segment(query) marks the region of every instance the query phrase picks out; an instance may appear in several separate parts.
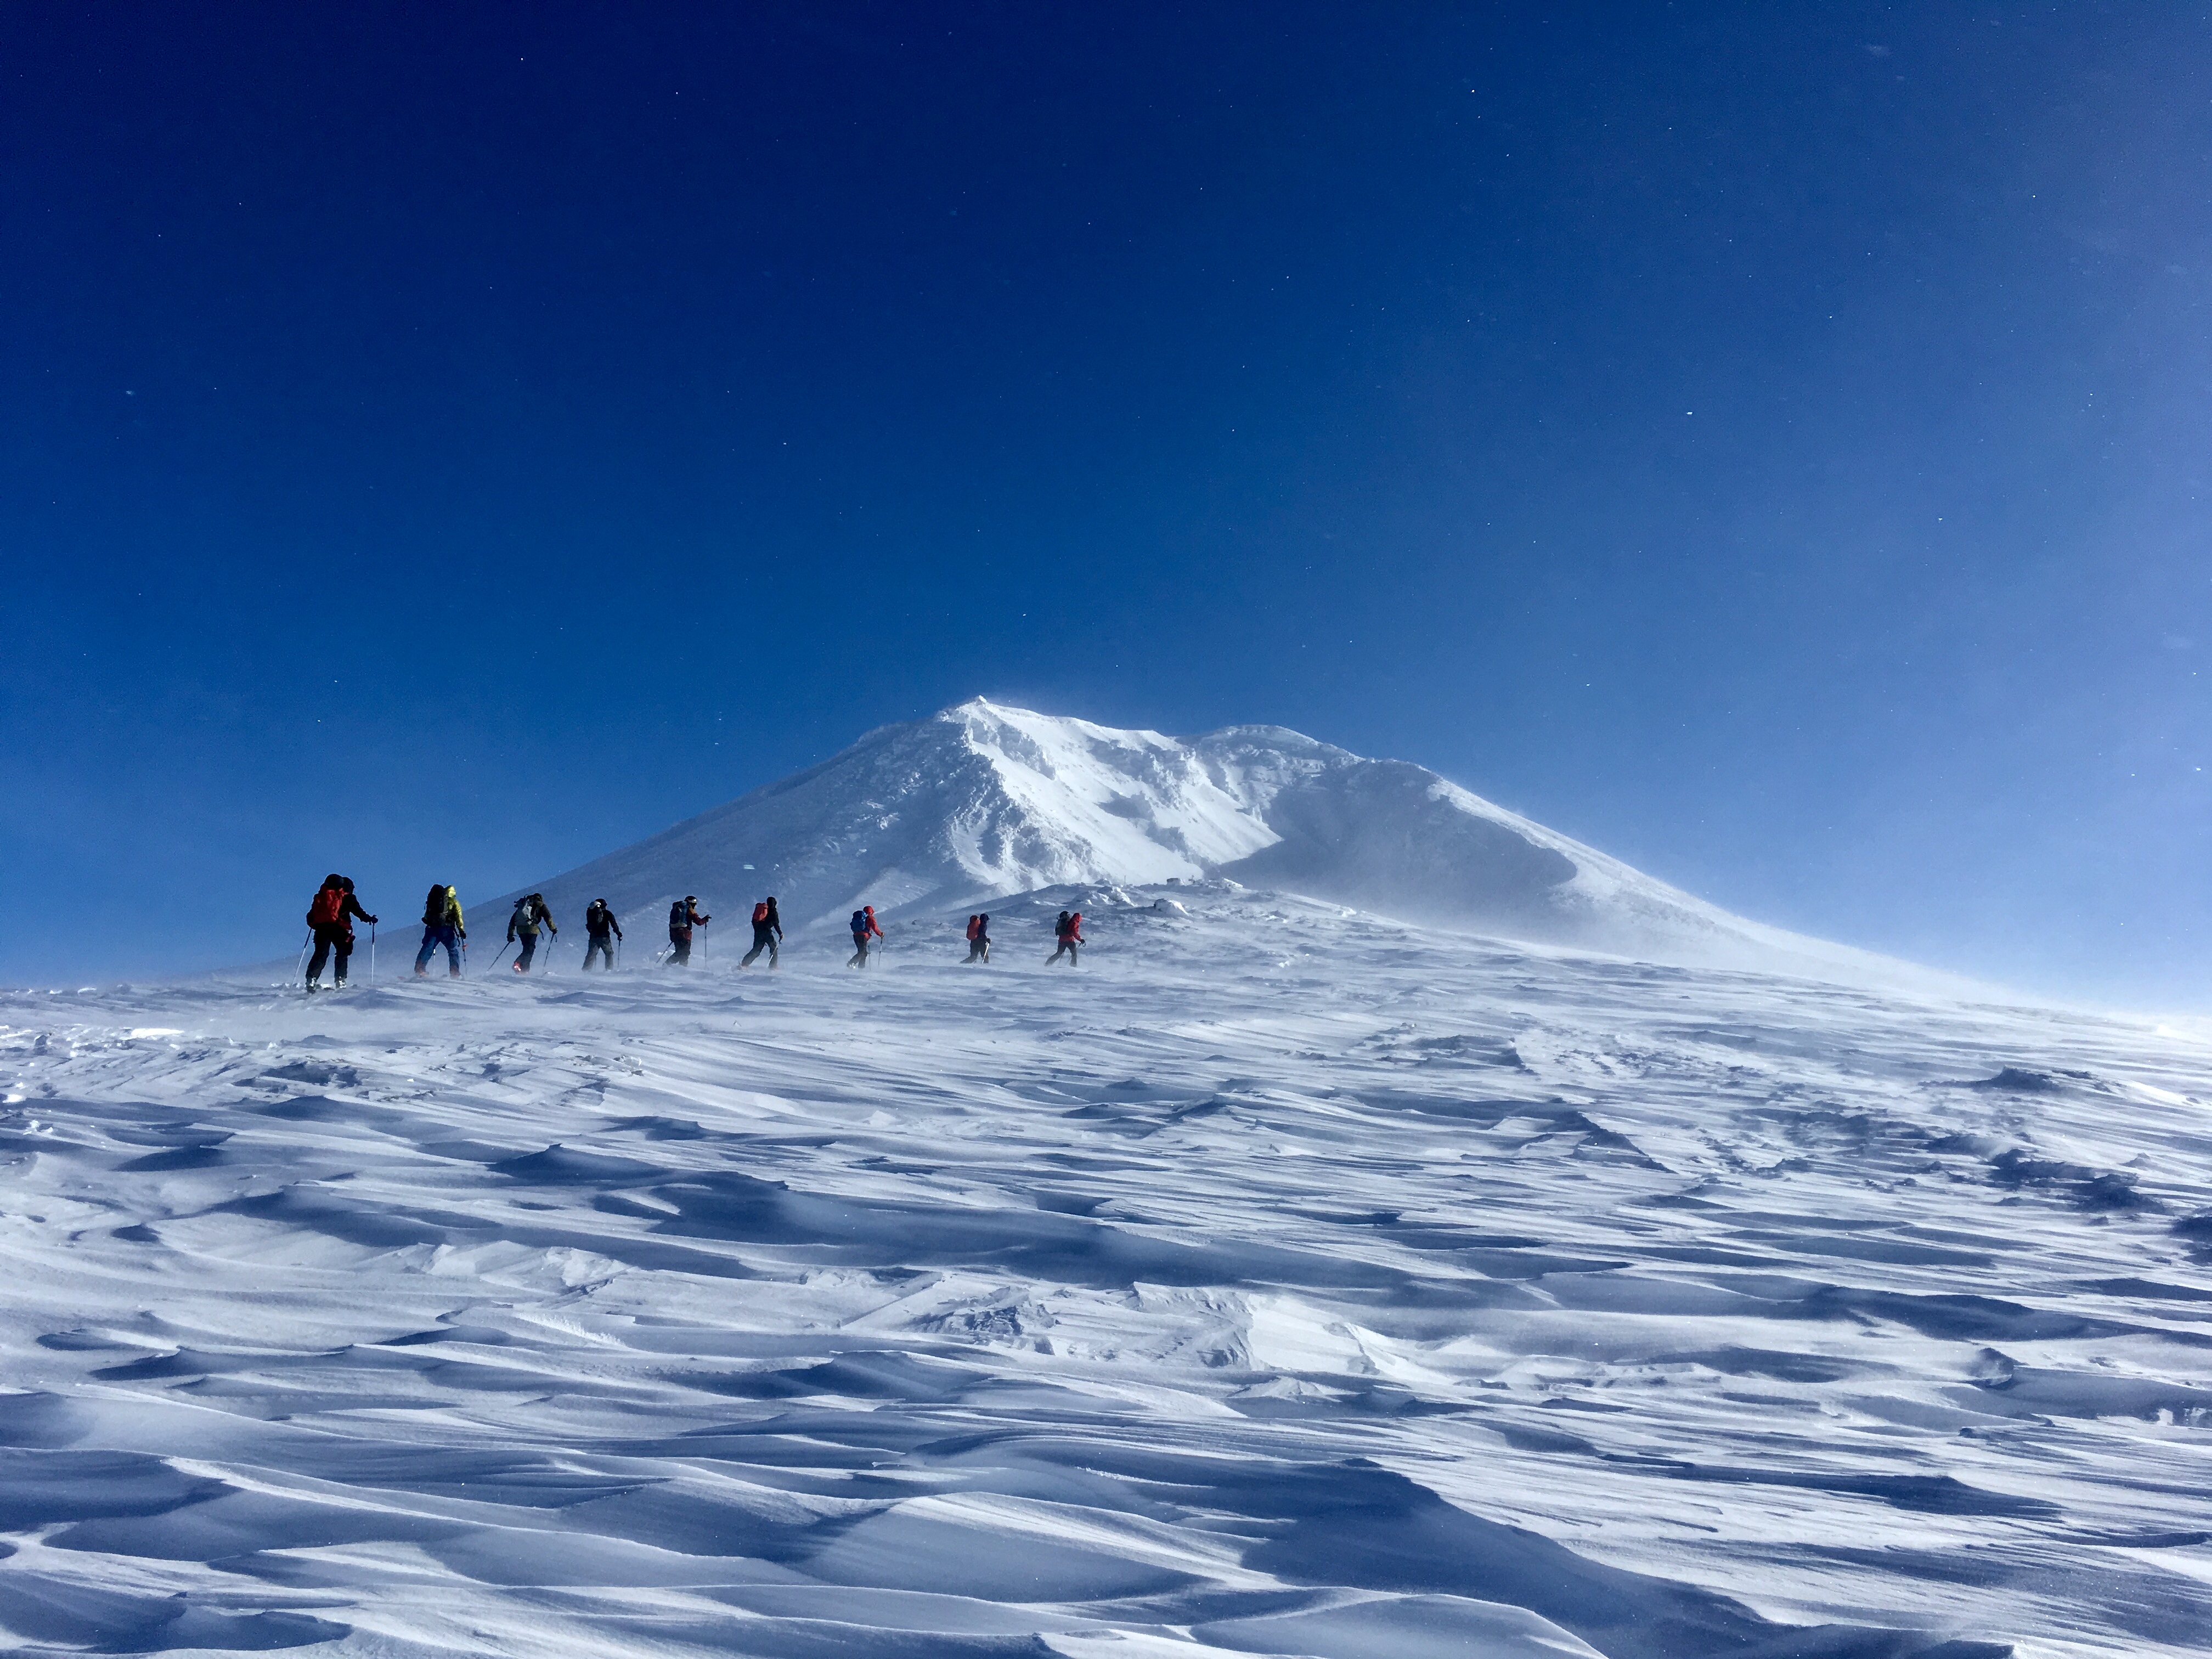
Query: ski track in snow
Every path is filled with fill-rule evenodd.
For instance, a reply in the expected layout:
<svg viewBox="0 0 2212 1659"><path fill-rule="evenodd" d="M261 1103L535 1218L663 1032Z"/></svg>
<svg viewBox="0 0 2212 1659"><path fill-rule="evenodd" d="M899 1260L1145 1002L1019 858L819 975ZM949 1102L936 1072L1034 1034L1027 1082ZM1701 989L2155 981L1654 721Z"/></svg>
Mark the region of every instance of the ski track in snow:
<svg viewBox="0 0 2212 1659"><path fill-rule="evenodd" d="M958 918L896 927L879 971L846 973L836 935L794 939L783 969L577 976L565 941L548 977L392 981L323 999L237 982L0 995L0 1228L9 1277L0 1326L0 1624L20 1653L295 1649L362 1655L1318 1656L1323 1659L1941 1656L2203 1653L2212 1638L2212 1291L2207 1045L2139 1021L1575 956L1426 933L1307 900L1179 888L1188 917L1065 889L995 905L996 964L959 967ZM1079 901L1097 944L1076 971L1043 969L1053 909Z"/></svg>

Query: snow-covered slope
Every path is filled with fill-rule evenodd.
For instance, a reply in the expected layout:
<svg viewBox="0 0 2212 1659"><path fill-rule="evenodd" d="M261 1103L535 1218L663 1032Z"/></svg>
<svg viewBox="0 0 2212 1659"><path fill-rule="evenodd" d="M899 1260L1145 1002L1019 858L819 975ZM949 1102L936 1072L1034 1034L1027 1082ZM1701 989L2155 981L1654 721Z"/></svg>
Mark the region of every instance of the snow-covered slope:
<svg viewBox="0 0 2212 1659"><path fill-rule="evenodd" d="M1220 884L1042 890L1000 907L998 963L960 968L959 910L894 925L881 972L843 973L837 941L799 942L783 969L362 983L339 997L241 983L0 997L0 1648L20 1655L298 1649L362 1659L885 1656L887 1659L1984 1659L2202 1655L2212 1628L2212 1046L2141 1023L1504 946ZM1091 911L1097 945L1076 972L1042 967L1055 907Z"/></svg>
<svg viewBox="0 0 2212 1659"><path fill-rule="evenodd" d="M1924 969L1737 918L1406 763L1366 759L1279 727L1240 726L1188 740L1042 714L975 700L917 723L879 728L830 760L538 885L563 921L601 896L652 937L672 900L695 892L733 938L755 899L774 891L788 923L839 921L863 902L890 915L975 905L1058 883L1156 883L1212 875L1353 904L1384 915L1663 961L1752 967L1891 982L1935 981Z"/></svg>

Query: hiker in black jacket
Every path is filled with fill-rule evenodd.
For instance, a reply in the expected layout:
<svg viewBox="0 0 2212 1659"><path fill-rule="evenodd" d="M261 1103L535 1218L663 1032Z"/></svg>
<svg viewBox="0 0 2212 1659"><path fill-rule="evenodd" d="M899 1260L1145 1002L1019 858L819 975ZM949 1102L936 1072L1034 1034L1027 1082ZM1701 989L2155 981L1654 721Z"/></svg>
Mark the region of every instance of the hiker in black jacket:
<svg viewBox="0 0 2212 1659"><path fill-rule="evenodd" d="M351 880L335 873L329 875L317 894L306 917L316 945L307 971L306 989L311 993L319 990L319 979L326 963L335 951L334 987L340 988L346 987L349 962L356 942L350 920L356 917L373 925L378 921L359 906Z"/></svg>
<svg viewBox="0 0 2212 1659"><path fill-rule="evenodd" d="M623 937L617 920L604 899L595 899L587 908L585 918L587 933L587 950L582 969L589 972L595 957L603 957L606 970L612 971L614 965L613 941Z"/></svg>
<svg viewBox="0 0 2212 1659"><path fill-rule="evenodd" d="M520 941L520 954L511 968L518 974L528 974L541 929L557 938L558 930L541 894L532 893L518 902L511 916L507 937L509 943Z"/></svg>
<svg viewBox="0 0 2212 1659"><path fill-rule="evenodd" d="M752 917L753 934L752 948L741 961L740 968L749 968L764 950L768 952L772 970L779 966L780 943L782 934L776 898L772 895L756 906Z"/></svg>

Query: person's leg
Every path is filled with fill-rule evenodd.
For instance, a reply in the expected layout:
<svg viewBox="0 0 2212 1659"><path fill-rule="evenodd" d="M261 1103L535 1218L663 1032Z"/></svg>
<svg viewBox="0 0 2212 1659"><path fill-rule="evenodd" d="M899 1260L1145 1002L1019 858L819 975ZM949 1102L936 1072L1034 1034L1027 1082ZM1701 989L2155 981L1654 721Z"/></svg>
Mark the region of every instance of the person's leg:
<svg viewBox="0 0 2212 1659"><path fill-rule="evenodd" d="M688 967L692 939L688 934L672 934L672 944L673 950L670 965Z"/></svg>
<svg viewBox="0 0 2212 1659"><path fill-rule="evenodd" d="M772 933L769 938L769 963L772 970L780 968L780 943Z"/></svg>
<svg viewBox="0 0 2212 1659"><path fill-rule="evenodd" d="M331 939L319 928L315 933L315 947L307 971L307 983L312 987L319 981L331 950Z"/></svg>
<svg viewBox="0 0 2212 1659"><path fill-rule="evenodd" d="M427 976L427 965L438 945L440 931L437 927L426 927L420 950L416 960L414 970L416 976Z"/></svg>
<svg viewBox="0 0 2212 1659"><path fill-rule="evenodd" d="M343 987L348 983L349 959L355 943L349 934L340 934L334 942L334 986Z"/></svg>
<svg viewBox="0 0 2212 1659"><path fill-rule="evenodd" d="M1071 940L1069 946L1069 957L1071 968L1077 966L1079 959L1079 943Z"/></svg>
<svg viewBox="0 0 2212 1659"><path fill-rule="evenodd" d="M457 928L449 924L438 929L438 942L442 944L448 958L450 976L459 976L461 973L461 955Z"/></svg>
<svg viewBox="0 0 2212 1659"><path fill-rule="evenodd" d="M515 971L526 974L529 972L540 935L535 932L521 935L520 951L515 964Z"/></svg>

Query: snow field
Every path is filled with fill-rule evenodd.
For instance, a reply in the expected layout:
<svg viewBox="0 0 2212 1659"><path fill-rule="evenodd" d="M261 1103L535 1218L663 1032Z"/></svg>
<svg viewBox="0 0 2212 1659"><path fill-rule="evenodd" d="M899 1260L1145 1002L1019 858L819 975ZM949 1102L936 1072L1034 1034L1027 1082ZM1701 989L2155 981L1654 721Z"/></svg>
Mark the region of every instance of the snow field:
<svg viewBox="0 0 2212 1659"><path fill-rule="evenodd" d="M835 929L794 936L781 973L737 972L722 941L705 970L386 981L321 1000L240 982L1 994L0 1623L21 1654L305 1648L356 1655L1201 1656L1980 1656L2202 1653L2212 1623L2212 1291L2206 1042L2141 1022L1498 945L1218 884L1047 890L994 903L995 963L963 968L958 915L896 925L877 969L851 974ZM1081 908L1096 943L1078 970L1043 967L1056 908Z"/></svg>

